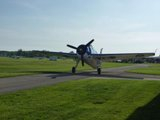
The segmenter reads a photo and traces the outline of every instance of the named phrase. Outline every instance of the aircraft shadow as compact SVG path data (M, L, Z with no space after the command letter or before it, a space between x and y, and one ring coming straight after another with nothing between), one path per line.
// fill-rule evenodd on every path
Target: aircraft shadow
M93 72L82 72L74 74L67 72L52 72L53 75L49 75L48 77L52 77L50 78L54 79L58 77L76 76L77 74L77 76L92 77L105 78L105 77L108 78L121 78L136 79L142 79L144 78L133 76L134 77L128 76L116 75L109 73L111 74L107 74L103 73L100 75L99 75L95 72L91 71Z
M142 107L137 108L126 120L160 120L160 94L158 95L154 98L153 99L153 100L144 106Z

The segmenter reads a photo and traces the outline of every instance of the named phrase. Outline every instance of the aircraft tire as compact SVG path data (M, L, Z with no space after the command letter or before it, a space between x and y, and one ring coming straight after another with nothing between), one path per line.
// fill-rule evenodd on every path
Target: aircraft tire
M97 69L98 75L101 75L101 68L99 68Z
M72 72L73 74L76 73L76 68L74 67L72 67Z

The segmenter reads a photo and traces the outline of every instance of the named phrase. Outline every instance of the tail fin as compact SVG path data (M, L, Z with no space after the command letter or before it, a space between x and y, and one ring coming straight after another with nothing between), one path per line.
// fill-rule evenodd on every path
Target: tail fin
M100 54L102 54L103 48L100 49Z
M157 48L155 51L155 56L160 56L160 50Z

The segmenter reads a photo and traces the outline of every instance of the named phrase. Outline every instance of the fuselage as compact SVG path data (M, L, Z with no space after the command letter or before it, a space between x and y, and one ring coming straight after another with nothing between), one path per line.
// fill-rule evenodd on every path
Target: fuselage
M91 45L89 46L87 46L85 54L83 55L84 59L83 57L85 63L92 67L93 68L99 68L101 63L100 60L96 59L91 55L93 54L97 54L97 53ZM77 52L77 54L80 60L81 56L81 54L80 56Z

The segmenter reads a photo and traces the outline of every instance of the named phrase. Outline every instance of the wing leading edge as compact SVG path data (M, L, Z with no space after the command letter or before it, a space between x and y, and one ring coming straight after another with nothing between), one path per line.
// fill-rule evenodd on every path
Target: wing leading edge
M116 54L91 54L92 58L99 59L103 61L108 61L117 60L121 60L135 58L144 58L155 55L155 53L120 53ZM53 52L52 51L53 55L57 56L61 56L69 58L73 58L74 59L78 58L77 54L76 53L72 53L58 52Z
M120 53L118 54L92 54L94 58L106 61L117 60L121 60L133 58L146 58L146 57L155 55L155 53Z
M59 52L53 52L52 51L53 55L57 56L61 56L69 58L74 58L72 59L77 58L77 54L75 53L71 53Z

